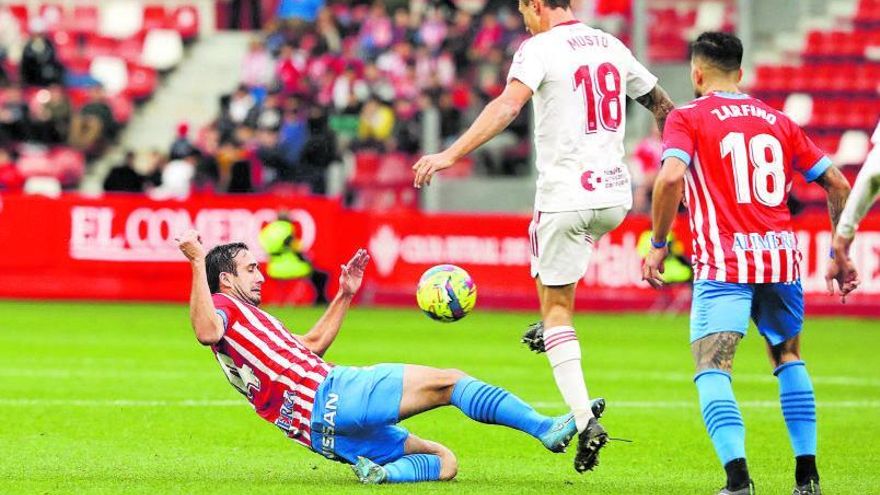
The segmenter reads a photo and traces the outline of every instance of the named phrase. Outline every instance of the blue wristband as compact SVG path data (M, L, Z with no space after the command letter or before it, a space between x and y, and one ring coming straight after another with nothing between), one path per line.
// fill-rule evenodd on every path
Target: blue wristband
M835 254L833 246L830 250L829 255L830 258L833 259L835 258Z
M651 244L654 249L661 249L667 247L668 243L667 239L663 241L659 243L658 243L654 241L653 236L651 239Z

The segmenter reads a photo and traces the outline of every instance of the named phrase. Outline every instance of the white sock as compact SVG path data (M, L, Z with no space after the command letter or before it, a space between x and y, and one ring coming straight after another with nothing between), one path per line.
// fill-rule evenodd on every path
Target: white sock
M552 367L555 380L565 402L572 411L579 433L585 429L589 420L593 416L581 366L581 352L577 336L573 327L567 326L559 326L544 330L544 342L546 353Z

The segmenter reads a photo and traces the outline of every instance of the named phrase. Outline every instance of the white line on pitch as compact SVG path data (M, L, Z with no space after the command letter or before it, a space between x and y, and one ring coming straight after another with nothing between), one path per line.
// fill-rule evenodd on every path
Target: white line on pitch
M56 399L0 398L0 406L42 406L47 407L56 406L79 407L189 407L247 407L247 402L243 400L226 399L210 400L150 400L106 399ZM609 409L698 409L698 401L609 401L608 405ZM880 401L847 401L821 401L816 404L821 408L876 409L880 408ZM779 407L779 401L744 401L739 403L740 407L746 409L766 409ZM532 402L533 407L546 408L561 408L565 406L563 402Z
M117 378L121 376L145 377L175 379L182 377L190 378L203 372L199 369L187 370L115 369L110 368L100 369L30 368L0 368L0 376L21 377L75 378L88 377L98 377ZM590 380L614 380L627 381L638 380L683 383L690 383L694 375L690 373L668 372L644 372L634 371L625 373L586 369L586 374ZM880 387L880 380L870 378L846 376L832 376L812 375L812 380L815 385L829 385L855 387ZM734 374L734 381L738 383L776 383L777 379L771 374Z

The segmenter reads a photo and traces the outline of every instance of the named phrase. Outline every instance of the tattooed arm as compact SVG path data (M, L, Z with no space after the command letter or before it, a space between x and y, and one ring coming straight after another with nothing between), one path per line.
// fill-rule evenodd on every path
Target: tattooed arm
M839 221L851 189L847 180L837 168L832 166L821 176L815 181L825 189L828 197L828 207L832 225L832 230L836 230Z
M651 111L654 116L661 134L663 133L667 116L674 108L674 104L665 90L658 84L651 91L640 97L635 100L644 107Z
M845 303L847 295L858 287L860 283L857 271L848 254L848 246L842 247L836 246L839 236L835 236L835 247L832 253L833 260L829 263L826 273L826 283L829 294L834 294L834 282L836 281L841 297L841 301ZM829 212L832 224L832 231L836 231L839 222L850 192L850 186L847 180L837 168L831 167L815 181L827 191Z

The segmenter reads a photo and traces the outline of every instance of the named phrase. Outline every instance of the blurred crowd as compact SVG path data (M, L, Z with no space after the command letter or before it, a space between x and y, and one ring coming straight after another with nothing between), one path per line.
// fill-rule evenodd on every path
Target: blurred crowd
M288 10L251 41L248 52L241 63L240 86L220 99L215 120L208 126L180 136L188 144L194 165L190 175L193 189L208 187L225 193L264 190L281 184L320 194L326 191L326 169L345 154L371 151L412 155L422 152L426 135L436 136L436 146L442 146L457 137L485 104L503 90L509 61L520 43L527 37L518 13L509 5L477 15L445 5L410 3L397 5L332 2L326 5L314 4L313 9ZM529 151L529 116L526 110L507 131L476 153L476 172L490 174L516 174L527 170Z
M97 156L116 138L120 125L116 120L103 88L95 81L70 81L74 76L67 73L63 64L59 61L55 47L41 18L34 18L29 26L29 34L23 35L8 9L0 5L0 189L12 190L21 188L24 181L15 166L21 153L41 149L62 147L76 150L87 158ZM77 83L77 91L67 87L73 82Z

